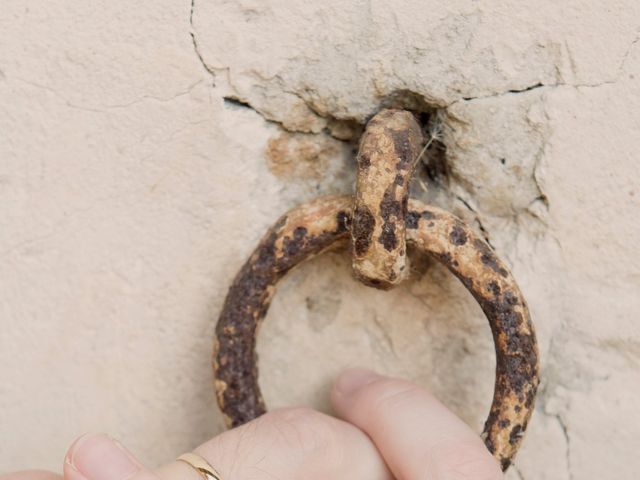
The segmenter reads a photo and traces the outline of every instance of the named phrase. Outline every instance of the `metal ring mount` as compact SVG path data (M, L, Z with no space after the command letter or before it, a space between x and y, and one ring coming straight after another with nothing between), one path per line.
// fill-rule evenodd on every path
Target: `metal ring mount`
M401 232L401 250L394 245L389 257L405 255L404 239L442 263L463 283L480 305L490 324L496 351L496 375L493 401L482 435L488 449L506 471L518 449L532 412L539 381L538 351L535 334L526 303L512 275L486 242L461 221L450 213L408 198L408 189L404 189L400 199L393 191L393 202L400 203L384 221L388 231ZM266 409L258 383L258 370L255 350L258 327L266 314L277 283L290 270L302 262L331 248L354 241L359 236L353 230L354 196L321 197L293 209L283 216L270 228L235 278L226 298L216 329L215 350L213 362L217 400L228 427L239 426L265 413ZM383 279L396 280L386 275L400 264L393 260L368 270L366 277L375 279L374 286L387 287ZM409 152L406 156L399 155L399 162L413 154L414 150L407 142L411 140L392 132L388 138L396 151ZM373 198L382 192L380 203L390 199L388 180L384 189L377 188ZM384 228L377 239L384 246ZM374 228L368 240L376 238ZM412 166L403 172L410 176Z
M381 289L391 288L405 279L409 270L405 241L405 222L410 180L418 160L423 140L422 131L413 114L405 110L385 109L372 118L368 124L361 139L357 159L357 176L351 235L352 268L357 279L366 285Z

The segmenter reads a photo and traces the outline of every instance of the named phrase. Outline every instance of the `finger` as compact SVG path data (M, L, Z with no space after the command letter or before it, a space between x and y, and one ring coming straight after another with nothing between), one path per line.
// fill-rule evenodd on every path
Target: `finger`
M497 480L503 478L501 470L478 435L427 391L405 381L384 377L365 369L351 369L342 374L332 389L332 402L339 416L359 427L370 436L396 477L437 480Z
M307 408L289 408L272 411L243 426L226 432L197 448L196 452L208 460L220 473L223 479L248 480L258 478L276 478L283 480L346 478L353 480L393 480L390 472L370 439L359 429L345 422Z
M118 442L103 434L90 434L81 437L72 445L66 455L63 470L64 480L158 480L157 476L145 467L128 451Z
M119 442L103 434L88 434L77 439L67 452L63 468L64 480L183 480L202 480L200 476L190 467L182 462L176 462L154 471L147 468L129 451Z
M389 470L370 439L359 429L348 423L306 408L291 408L273 411L243 426L226 432L198 447L195 451L211 464L224 480L252 480L256 478L276 478L283 480L346 478L353 480L393 480ZM146 469L128 451L107 437L103 435L80 439L70 450L65 466L65 480L203 480L195 470L182 462L174 462L152 473Z
M3 475L0 475L0 480L62 480L61 476L52 472L40 470L27 470L23 471L15 472Z

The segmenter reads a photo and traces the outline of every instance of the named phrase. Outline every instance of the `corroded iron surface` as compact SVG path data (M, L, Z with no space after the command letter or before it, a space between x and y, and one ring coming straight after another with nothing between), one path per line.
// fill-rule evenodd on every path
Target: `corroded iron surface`
M351 237L353 271L358 279L369 286L386 289L401 282L407 276L408 268L405 240L405 220L409 190L409 183L424 140L420 126L411 112L404 110L384 109L369 121L361 140L357 160L357 177Z
M456 217L442 210L410 200L405 220L407 241L436 258L458 277L478 302L490 323L496 350L496 377L493 403L482 434L486 445L505 471L518 449L532 411L539 381L537 344L527 305L512 275L487 244ZM307 259L347 240L350 236L352 196L321 198L292 210L279 219L263 238L232 284L216 328L216 341L214 358L215 384L218 402L229 427L238 426L266 412L258 383L257 357L255 351L257 329L266 314L277 282L292 268Z
M282 216L265 235L251 256L237 275L229 291L216 328L215 352L213 361L217 399L228 426L235 427L253 419L264 413L265 408L257 381L258 376L255 351L256 331L267 311L276 284L292 267L334 245L341 239L348 240L351 216L351 197L322 198L295 209Z

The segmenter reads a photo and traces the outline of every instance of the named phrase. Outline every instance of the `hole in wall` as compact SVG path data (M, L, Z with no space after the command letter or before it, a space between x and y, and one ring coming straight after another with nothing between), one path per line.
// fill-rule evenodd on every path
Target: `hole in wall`
M374 113L363 121L352 118L339 118L325 114L321 115L327 120L327 125L322 133L347 144L353 157L352 167L355 171L355 158L357 154L360 141L366 125L373 116L382 109L389 108L408 110L414 114L422 128L427 148L422 154L415 171L414 176L422 190L437 189L446 189L450 172L447 161L447 148L443 140L444 118L440 109L427 101L423 95L409 90L398 90L381 98ZM318 134L308 134L313 137ZM419 193L420 187L415 192Z
M425 140L425 149L416 167L411 188L412 196L427 201L439 202L435 200L441 193L448 190L450 169L447 160L447 150L443 134L444 130L443 115L441 109L428 102L424 95L408 90L398 90L381 99L380 108L394 108L403 109L413 112L422 128Z
M355 160L366 123L379 111L386 108L406 109L414 114L423 131L425 140L425 149L422 153L412 179L411 190L411 197L447 208L451 203L449 188L450 171L447 158L447 149L443 137L443 111L425 99L424 95L408 90L397 90L379 99L375 113L365 119L349 117L336 117L326 113L317 113L326 119L326 127L319 133L296 132L284 129L281 133L270 140L265 149L265 156L271 172L286 182L300 185L313 181L317 193L326 190L335 193L336 189L344 194L352 191L356 168ZM225 104L230 108L252 107L236 98L225 97ZM330 188L328 183L332 184L335 188Z

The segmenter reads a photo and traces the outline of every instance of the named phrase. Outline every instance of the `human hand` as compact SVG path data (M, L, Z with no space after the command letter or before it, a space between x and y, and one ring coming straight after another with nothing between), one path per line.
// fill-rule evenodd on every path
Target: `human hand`
M214 466L224 480L250 480L258 478L324 480L328 479L377 480L409 479L415 480L498 480L503 478L499 467L477 434L426 391L408 382L384 377L363 369L353 369L343 373L332 389L332 403L341 420L304 408L290 408L273 411L241 427L226 432L198 447L195 451ZM80 438L69 450L64 467L64 480L203 480L195 470L183 462L174 462L153 472L145 467L120 445L104 435L91 435Z

